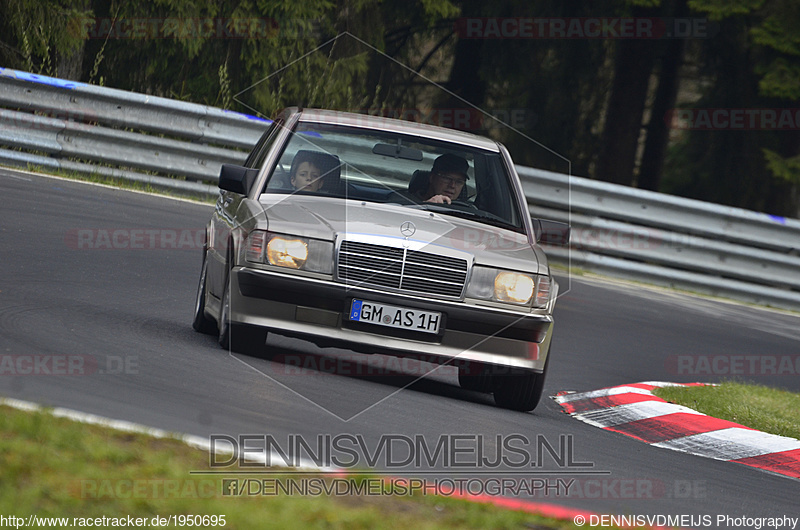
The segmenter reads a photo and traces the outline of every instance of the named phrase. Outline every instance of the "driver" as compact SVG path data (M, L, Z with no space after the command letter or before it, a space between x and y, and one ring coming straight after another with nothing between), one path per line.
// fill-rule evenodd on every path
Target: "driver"
M468 163L465 159L450 153L439 156L435 161L429 176L427 188L422 193L417 193L417 197L426 202L445 204L449 204L460 196L468 178Z

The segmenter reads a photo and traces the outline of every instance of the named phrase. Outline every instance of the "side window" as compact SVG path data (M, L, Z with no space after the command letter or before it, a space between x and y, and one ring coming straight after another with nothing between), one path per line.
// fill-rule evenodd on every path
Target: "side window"
M260 168L272 145L277 137L282 121L276 119L261 137L245 162L245 166L249 168Z
M494 214L515 227L521 227L521 223L516 202L515 195L509 182L509 176L504 167L500 157L495 154L479 157L475 159L476 180L476 190L475 205L482 210Z

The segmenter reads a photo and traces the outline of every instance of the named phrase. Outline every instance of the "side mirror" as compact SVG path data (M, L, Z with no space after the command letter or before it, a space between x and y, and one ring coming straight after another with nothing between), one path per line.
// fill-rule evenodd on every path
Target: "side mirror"
M259 170L231 164L222 164L219 179L219 188L228 191L243 195L247 195L250 189L253 185L258 174Z
M544 219L532 218L534 228L537 242L543 244L562 246L567 246L569 243L571 228L569 224L561 222Z

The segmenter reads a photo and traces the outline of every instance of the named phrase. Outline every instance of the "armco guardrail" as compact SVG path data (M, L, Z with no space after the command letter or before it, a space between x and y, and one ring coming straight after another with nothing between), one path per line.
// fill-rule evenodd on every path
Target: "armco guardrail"
M570 222L573 228L570 250L550 249L547 253L557 259L588 270L772 306L800 310L800 221L729 207L524 167L518 167L532 215Z
M0 108L0 143L13 149L0 148L0 163L37 166L110 176L203 192L213 192L215 187L195 181L216 182L222 162L241 163L269 122L263 119L211 107L0 68ZM185 178L181 185L171 176Z
M606 274L703 292L772 306L800 310L800 221L752 212L525 167L518 167L532 215L571 222L573 233L570 249L550 248L548 253L554 260ZM0 163L21 166L31 165L111 176L196 192L214 193L221 163L241 163L267 125L267 120L205 106L46 77L0 68Z

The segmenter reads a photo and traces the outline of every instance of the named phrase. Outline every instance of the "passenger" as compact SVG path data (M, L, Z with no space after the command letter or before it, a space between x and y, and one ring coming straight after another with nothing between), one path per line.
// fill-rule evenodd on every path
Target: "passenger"
M292 163L290 178L291 185L296 190L315 192L320 190L323 182L321 170L315 163L314 154L308 151L300 151L295 157Z
M461 194L468 178L468 163L465 159L450 153L439 156L435 161L429 175L427 186L415 195L424 202L443 204L451 204L452 200L457 200Z

